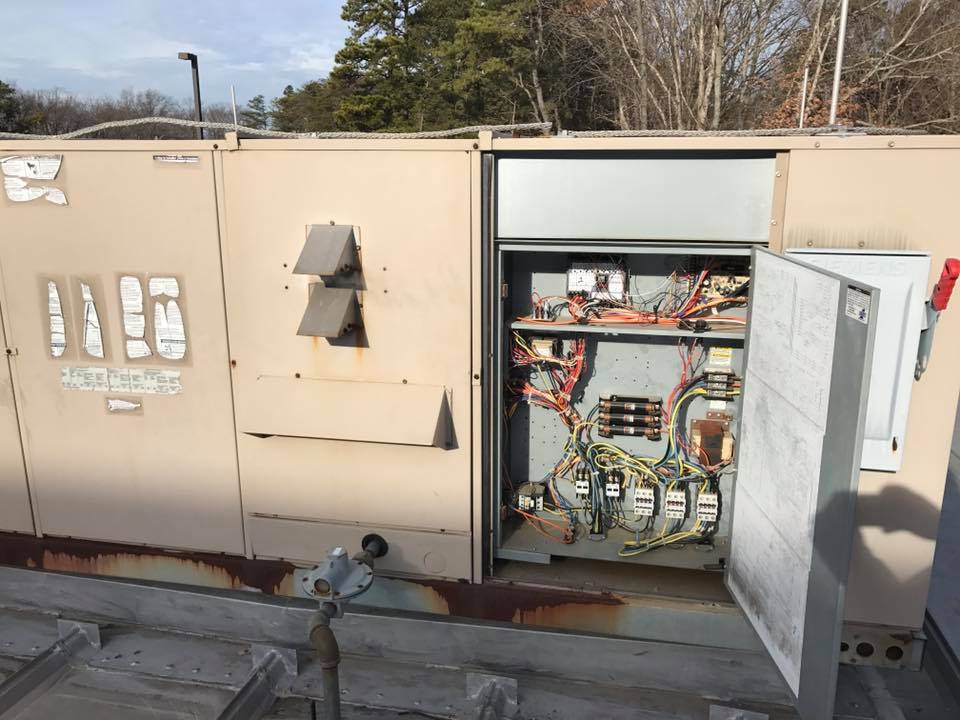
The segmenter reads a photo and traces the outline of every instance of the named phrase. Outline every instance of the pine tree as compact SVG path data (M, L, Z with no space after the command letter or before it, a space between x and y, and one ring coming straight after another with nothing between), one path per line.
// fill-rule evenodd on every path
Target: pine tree
M343 129L363 131L386 129L411 129L416 122L411 111L418 95L419 77L415 67L417 51L407 36L408 25L422 0L346 0L341 17L351 24L351 33L344 46L336 55L336 65L330 75L330 83L347 91L335 114L336 124Z
M21 99L16 88L0 80L0 131L13 132L22 132L26 130L26 124L23 118L23 109Z
M260 94L249 100L245 108L240 112L241 123L249 127L260 129L268 129L270 120L270 113L267 109L264 95Z

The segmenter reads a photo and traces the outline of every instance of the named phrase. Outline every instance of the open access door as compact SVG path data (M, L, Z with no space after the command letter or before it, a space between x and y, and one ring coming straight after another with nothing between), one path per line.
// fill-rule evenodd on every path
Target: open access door
M854 517L879 291L822 269L763 250L754 250L741 424L733 512L730 559L726 574L726 585L757 632L794 695L803 720L825 720L833 716L847 575L854 524Z

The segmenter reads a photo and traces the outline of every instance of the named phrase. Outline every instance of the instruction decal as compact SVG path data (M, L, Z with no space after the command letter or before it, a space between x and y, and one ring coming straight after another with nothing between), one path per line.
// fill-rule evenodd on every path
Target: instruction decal
M846 291L845 308L845 315L867 325L869 319L871 304L871 297L869 293L853 286L848 286Z
M0 158L0 169L4 177L4 191L9 200L20 203L28 202L42 198L56 205L67 205L66 194L60 189L52 186L31 184L27 181L50 181L57 177L62 161L62 155L36 155L34 156L11 156Z
M72 390L125 393L171 395L179 394L183 391L180 370L160 369L82 367L66 367L60 369L63 389Z

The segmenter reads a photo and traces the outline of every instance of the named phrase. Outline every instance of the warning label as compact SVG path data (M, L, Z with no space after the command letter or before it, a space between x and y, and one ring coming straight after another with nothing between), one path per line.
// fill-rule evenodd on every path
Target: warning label
M846 295L845 308L845 315L858 321L865 324L868 322L870 313L871 297L869 293L853 286L848 286Z

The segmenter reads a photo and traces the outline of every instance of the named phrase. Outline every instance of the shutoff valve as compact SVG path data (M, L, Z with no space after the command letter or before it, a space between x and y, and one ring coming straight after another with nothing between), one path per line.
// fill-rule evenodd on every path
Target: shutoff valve
M362 540L363 550L351 558L344 547L338 546L330 550L325 560L304 574L301 582L305 593L323 603L334 603L337 607L337 617L342 616L342 603L356 597L367 591L374 581L373 568L374 559L385 555L388 548L386 541L378 535L368 535Z
M952 258L946 260L939 280L925 306L924 325L921 332L915 371L915 379L919 380L927 368L932 347L934 333L941 313L947 307L955 284L960 274L960 259Z

